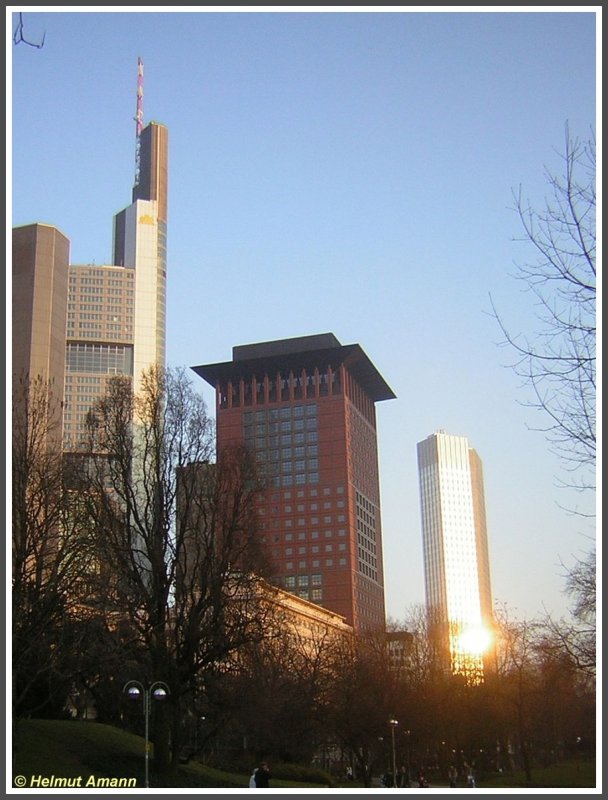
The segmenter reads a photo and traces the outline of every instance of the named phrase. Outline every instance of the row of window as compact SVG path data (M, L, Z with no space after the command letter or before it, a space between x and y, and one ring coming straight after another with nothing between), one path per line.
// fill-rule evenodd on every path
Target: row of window
M297 486L301 486L307 484L312 484L319 483L319 476L318 472L310 472L293 475L287 474L280 476L274 476L267 479L268 485L273 488Z
M78 292L81 296L86 295L124 295L128 297L132 297L134 293L134 289L125 289L124 287L116 288L111 288L91 286L81 286L76 289L72 289L72 297Z
M313 540L320 538L320 533L317 529L312 531L299 531L296 538L300 541L304 541L308 537ZM294 534L291 532L284 532L285 541L294 541ZM334 537L335 531L331 530L325 530L324 535L326 539ZM340 537L346 537L346 529L340 528L336 534ZM274 534L274 541L276 542L280 541L280 534Z
M280 408L264 409L243 413L243 421L245 426L250 425L254 422L259 423L270 421L296 419L304 417L310 417L317 416L318 408L316 402L304 405L300 405L284 406Z
M310 545L310 552L313 554L318 554L321 552L320 545ZM307 546L299 546L297 549L297 555L305 555L308 551ZM291 547L286 547L284 553L285 556L291 556L295 554L295 548ZM334 547L332 543L324 545L324 552L329 553L334 552ZM347 548L346 543L340 543L337 548L339 552L345 552Z
M305 574L286 576L284 579L284 586L288 589L308 587L310 586L317 587L322 585L322 574Z
M295 508L295 512L300 513L307 511L306 505L300 502ZM319 505L316 501L309 504L308 510L311 512L315 512L319 510ZM294 513L294 508L288 504L282 507L282 513ZM334 507L332 501L325 501L323 504L323 510L330 510ZM345 500L338 500L336 503L336 507L340 509L345 507ZM278 506L274 506L270 508L270 514L278 514ZM263 507L259 509L259 513L263 515L267 513L267 509Z
M272 493L269 499L273 502L277 502L281 500L292 500L294 496L293 491L286 491L282 493ZM318 497L319 490L316 488L310 488L308 491L308 497ZM330 496L332 493L332 487L325 486L322 491L323 496ZM337 486L335 489L336 494L340 495L344 495L344 486ZM300 490L294 495L298 498L301 498L305 496L305 490Z
M70 282L75 281L78 277L82 280L89 275L95 278L106 278L110 275L125 275L128 280L133 280L135 272L131 269L120 270L120 272L115 268L110 270L106 269L86 269L80 266L76 275L74 274L70 275Z
M343 557L338 559L329 558L324 560L323 567L330 568L337 566L346 566L347 562L346 558ZM294 571L295 569L304 570L308 568L308 562L305 560L301 560L297 562L297 568L295 562L291 561L286 562L285 567L287 571ZM309 565L313 568L317 568L321 567L321 561L318 559L312 559Z

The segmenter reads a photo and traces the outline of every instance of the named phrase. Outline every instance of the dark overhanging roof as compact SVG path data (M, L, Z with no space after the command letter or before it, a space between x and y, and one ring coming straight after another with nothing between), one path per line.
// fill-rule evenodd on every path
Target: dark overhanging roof
M375 402L397 397L359 344L341 345L333 334L318 334L318 335L233 347L233 361L190 367L193 371L214 387L217 383L247 379L269 372L285 372L292 370L322 368L329 366L336 370L342 363Z

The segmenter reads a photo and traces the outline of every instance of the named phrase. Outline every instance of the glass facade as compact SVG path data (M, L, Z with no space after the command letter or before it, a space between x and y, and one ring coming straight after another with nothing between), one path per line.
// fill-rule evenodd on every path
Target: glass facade
M68 342L66 349L66 372L71 372L132 375L133 369L133 347L122 345L91 344L82 342Z
M253 450L261 473L265 478L270 486L277 487L299 486L319 483L318 460L318 407L316 403L312 403L244 412L242 417L243 421L243 438L246 445Z
M493 627L491 615L492 604L490 585L485 513L479 514L484 505L480 460L466 438L439 432L417 444L427 608L432 629L439 631L449 655L453 672L479 676L483 674L483 644L488 638Z

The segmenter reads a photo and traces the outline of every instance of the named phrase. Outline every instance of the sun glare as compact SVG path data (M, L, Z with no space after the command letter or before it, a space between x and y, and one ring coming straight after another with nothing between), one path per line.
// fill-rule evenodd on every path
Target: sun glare
M458 638L458 648L460 652L475 655L479 655L485 652L490 646L492 638L490 632L484 628L470 628L463 631Z

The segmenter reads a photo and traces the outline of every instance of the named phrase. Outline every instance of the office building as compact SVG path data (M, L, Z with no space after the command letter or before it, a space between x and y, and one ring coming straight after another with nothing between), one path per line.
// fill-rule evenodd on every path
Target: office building
M86 414L96 400L104 394L108 379L117 374L131 376L135 393L139 391L142 372L154 365L165 367L166 323L168 149L168 131L155 121L141 127L141 114L137 114L138 128L136 140L136 170L131 204L114 216L113 229L113 265L70 265L65 359L64 446L66 450L78 449L83 437ZM144 69L140 62L140 77ZM138 93L138 111L141 98Z
M417 444L426 600L430 629L436 636L453 672L465 674L475 680L483 676L484 656L490 643L493 626L492 603L482 467L478 454L470 447L466 437L450 435L440 430Z
M56 228L50 225L36 223L13 228L12 235L12 342L11 367L13 400L18 406L24 402L29 382L40 381L50 387L49 411L51 415L48 426L49 435L59 443L62 436L62 418L61 403L63 398L69 250L69 239Z
M233 361L192 367L194 371L216 389L217 452L230 445L245 444L253 451L266 485L259 497L257 511L260 522L260 532L273 568L275 585L342 616L356 630L385 628L385 617L379 475L375 402L396 397L359 344L342 345L333 334L328 333L233 347Z
M113 265L69 264L70 241L54 227L37 223L13 228L12 359L13 382L24 376L53 381L58 403L63 403L63 445L66 452L78 449L83 442L85 418L92 405L105 393L108 379L117 374L129 376L137 393L143 371L154 365L165 366L166 322L168 156L168 133L166 127L156 122L143 126L143 62L138 60L135 178L130 205L115 215L113 225Z

